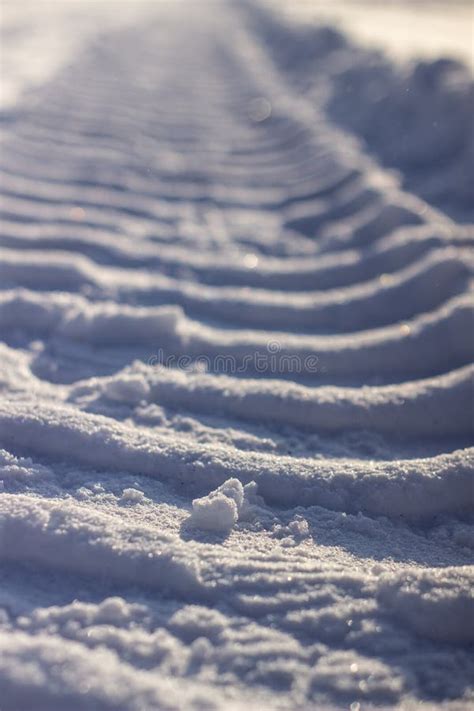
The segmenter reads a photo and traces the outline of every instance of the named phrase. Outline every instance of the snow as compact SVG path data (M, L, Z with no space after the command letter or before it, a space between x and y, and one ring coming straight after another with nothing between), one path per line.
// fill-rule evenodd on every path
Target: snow
M473 359L472 78L464 65L443 56L426 19L421 60L408 49L410 62L394 61L390 22L377 37L383 52L361 42L385 11L401 22L410 10L397 4L365 6L366 29L343 33L335 25L340 8L264 0L112 3L104 2L4 3L0 129L0 704L5 711L319 709L467 710L473 705L474 535ZM345 2L346 24L364 8ZM301 19L310 15L331 21L327 27Z
M212 491L206 496L192 500L192 513L189 520L190 525L201 529L225 533L229 531L235 524L238 520L240 512L244 503L244 488L238 479L228 479L216 489Z
M234 500L217 491L210 495L193 500L193 512L190 518L190 524L205 530L212 530L220 532L225 532L231 529L238 519L238 512L236 504Z
M122 495L121 500L125 503L135 504L144 502L145 498L144 492L139 490L132 487L124 489Z
M399 62L414 58L436 59L440 56L452 56L474 69L474 58L472 52L472 29L473 13L472 4L463 0L453 0L449 3L440 3L435 0L422 0L415 3L405 0L383 3L372 0L333 0L326 2L319 0L300 0L296 3L289 4L282 0L265 0L292 14L292 17L302 22L322 22L333 25L352 35L357 41L374 46L389 54L391 58Z

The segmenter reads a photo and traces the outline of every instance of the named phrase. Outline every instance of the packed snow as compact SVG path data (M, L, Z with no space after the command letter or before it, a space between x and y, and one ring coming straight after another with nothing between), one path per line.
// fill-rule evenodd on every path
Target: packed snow
M283 709L466 711L474 703L474 516L473 123L472 72L459 59L428 53L403 63L320 20L334 15L273 0L238 0L28 3L2 6L2 89L0 96L0 704L1 711L109 711Z

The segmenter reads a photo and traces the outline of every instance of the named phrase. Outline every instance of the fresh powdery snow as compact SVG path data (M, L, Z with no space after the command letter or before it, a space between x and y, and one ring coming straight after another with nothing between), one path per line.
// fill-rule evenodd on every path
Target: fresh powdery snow
M473 192L474 178L473 83L468 68L446 56L400 64L328 27L296 19L275 0L237 0L17 3L2 2L2 89L0 101L0 711L308 710L439 709L466 711L474 704L474 636L473 557L474 449Z

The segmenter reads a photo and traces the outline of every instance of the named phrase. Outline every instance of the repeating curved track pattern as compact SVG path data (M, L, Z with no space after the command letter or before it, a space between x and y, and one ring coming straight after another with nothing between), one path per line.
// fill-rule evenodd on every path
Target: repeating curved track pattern
M1 708L17 711L67 709L351 708L467 708L472 698L472 600L473 402L472 230L400 187L401 179L382 168L355 137L335 126L326 108L331 82L327 59L316 90L306 91L330 34L320 33L313 63L291 66L295 30L244 3L158 4L156 18L100 37L18 108L14 119L3 125L0 148L0 432Z

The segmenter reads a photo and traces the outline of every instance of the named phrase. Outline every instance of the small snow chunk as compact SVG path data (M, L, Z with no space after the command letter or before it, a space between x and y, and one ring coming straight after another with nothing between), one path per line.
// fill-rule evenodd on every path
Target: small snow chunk
M193 500L193 511L189 522L200 529L221 532L225 532L230 530L238 520L238 509L235 501L231 498L215 491L204 497Z
M300 538L306 538L309 534L309 529L308 522L302 516L296 515L294 519L290 522L288 527L291 532L295 537Z
M143 491L137 489L130 487L132 488L127 488L123 490L122 495L120 500L122 503L135 504L140 503L144 503L146 499Z
M239 519L246 520L249 504L247 497L247 491L255 495L256 485L247 489L248 485L244 488L238 479L232 478L227 480L216 489L210 492L207 496L193 500L193 510L189 520L191 525L204 530L226 532L230 530Z

